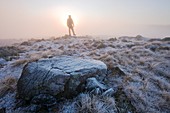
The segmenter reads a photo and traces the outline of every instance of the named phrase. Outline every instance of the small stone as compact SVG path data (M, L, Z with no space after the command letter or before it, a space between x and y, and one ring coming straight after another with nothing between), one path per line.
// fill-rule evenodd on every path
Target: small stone
M106 86L97 81L96 78L92 77L94 78L89 78L85 81L87 82L86 85L86 89L88 90L92 90L98 88L102 90L108 89L106 87Z
M109 89L105 91L102 95L103 96L107 96L108 97L113 96L114 92L113 88L109 88Z

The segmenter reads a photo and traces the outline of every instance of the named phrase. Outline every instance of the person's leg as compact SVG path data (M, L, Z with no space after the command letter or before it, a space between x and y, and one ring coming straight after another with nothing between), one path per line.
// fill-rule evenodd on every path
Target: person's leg
M71 29L74 36L75 35L76 35L74 31L74 30L73 26Z
M71 32L69 27L69 36L71 36Z

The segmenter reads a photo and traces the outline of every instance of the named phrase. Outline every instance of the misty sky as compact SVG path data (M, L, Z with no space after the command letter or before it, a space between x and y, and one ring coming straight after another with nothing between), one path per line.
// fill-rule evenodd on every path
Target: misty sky
M53 36L60 36L68 34L68 30L66 26L66 21L68 14L71 14L73 19L75 23L75 30L77 35L99 35L128 36L134 36L139 34L148 37L162 38L166 36L170 36L170 0L0 0L0 38L37 38L41 38Z

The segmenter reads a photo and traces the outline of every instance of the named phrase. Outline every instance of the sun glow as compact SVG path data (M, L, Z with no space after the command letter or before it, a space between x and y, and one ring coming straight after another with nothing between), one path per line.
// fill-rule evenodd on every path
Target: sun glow
M77 26L78 22L78 20L77 16L74 15L76 14L70 13L63 13L63 15L61 17L61 21L64 26L67 26L67 23L68 15L71 15L72 18L75 26Z
M67 27L67 23L68 15L71 15L72 18L75 26L77 26L79 22L78 16L80 15L75 11L75 10L64 7L59 7L61 8L53 9L53 15L55 16L56 20L60 22L61 24L62 25L66 27Z

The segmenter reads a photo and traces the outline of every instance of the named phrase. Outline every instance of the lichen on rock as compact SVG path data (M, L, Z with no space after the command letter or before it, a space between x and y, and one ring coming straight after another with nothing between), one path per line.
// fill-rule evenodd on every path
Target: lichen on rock
M59 98L62 96L68 98L70 98L79 93L78 86L79 88L81 84L85 82L87 78L94 76L105 76L107 71L107 67L106 66L103 62L95 60L90 59L74 58L76 57L62 56L64 57L60 57L48 59L43 59L36 62L28 63L24 68L21 76L18 82L17 87L17 91L20 98L30 101L31 99L40 94L49 94L55 97L55 98Z

